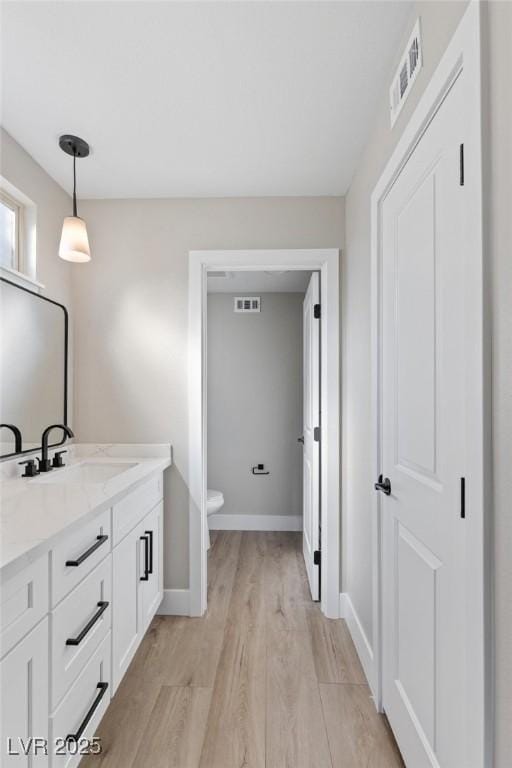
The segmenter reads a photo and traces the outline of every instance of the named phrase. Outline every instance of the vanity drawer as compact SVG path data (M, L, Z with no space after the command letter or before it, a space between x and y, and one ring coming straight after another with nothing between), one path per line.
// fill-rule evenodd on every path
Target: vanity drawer
M163 497L163 475L159 474L142 485L113 507L113 547L140 522L142 519Z
M33 628L48 611L49 603L49 576L48 553L23 568L20 572L0 584L0 657L4 656L17 642Z
M51 691L51 701L53 710L111 628L111 602L112 598L111 577L112 559L110 554L53 610L52 617L51 652L52 656Z
M64 750L60 749L56 750L55 745L61 745L68 735L75 735L78 739L78 748L80 748L80 739L91 739L94 735L101 719L109 704L111 695L110 656L111 652L110 644L111 636L109 632L95 652L59 706L50 719L51 744L53 752L51 766L61 768L71 768L79 763L82 756L65 750L65 754L55 754Z
M85 524L67 536L61 543L54 547L51 554L52 592L52 606L54 606L80 582L89 573L104 559L111 549L111 537L110 508Z

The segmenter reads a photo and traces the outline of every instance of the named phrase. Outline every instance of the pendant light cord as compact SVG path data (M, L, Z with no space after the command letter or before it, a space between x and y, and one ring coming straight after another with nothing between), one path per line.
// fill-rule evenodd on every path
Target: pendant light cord
M73 155L73 216L77 218L76 190L76 152Z

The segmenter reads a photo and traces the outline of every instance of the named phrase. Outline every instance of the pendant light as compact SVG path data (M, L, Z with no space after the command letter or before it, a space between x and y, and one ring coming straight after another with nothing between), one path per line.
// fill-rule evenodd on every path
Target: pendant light
M73 215L65 218L63 224L59 250L59 257L67 261L76 262L87 262L91 260L89 244L85 221L77 215L76 192L76 158L83 158L89 156L89 144L81 138L71 135L62 135L59 140L59 145L62 150L73 157Z

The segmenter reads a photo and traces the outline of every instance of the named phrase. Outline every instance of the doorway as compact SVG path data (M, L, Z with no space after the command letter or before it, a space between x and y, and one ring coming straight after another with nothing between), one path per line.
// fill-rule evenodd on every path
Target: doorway
M312 599L319 602L321 586L320 529L321 416L320 397L320 277L318 271L242 272L209 272L207 278L207 524L208 530L300 531L303 537L302 550Z
M322 582L321 607L324 614L330 618L339 618L339 530L339 271L339 252L335 249L314 249L310 250L246 251L206 251L190 253L189 282L189 390L190 394L189 409L190 563L190 615L202 615L207 607L207 554L208 541L206 521L208 484L207 456L207 274L237 271L250 272L267 272L314 271L319 273L319 285L322 297L322 310L318 322L323 341L319 388L322 404L322 416L323 434L316 434L321 440L322 459L320 481L322 493L318 506L318 515L322 520L322 529L318 537L322 563ZM311 557L319 558L312 549Z

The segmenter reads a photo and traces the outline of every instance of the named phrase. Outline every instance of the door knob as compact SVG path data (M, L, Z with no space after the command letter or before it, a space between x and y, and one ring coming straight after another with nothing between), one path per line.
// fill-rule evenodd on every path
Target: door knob
M382 491L386 495L391 495L391 484L389 478L383 478L383 474L380 474L378 480L374 486L375 490Z
M297 442L304 444L304 437L302 436L297 439Z

